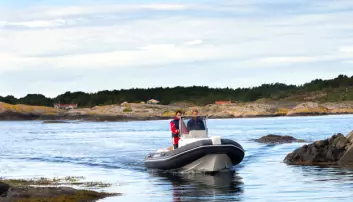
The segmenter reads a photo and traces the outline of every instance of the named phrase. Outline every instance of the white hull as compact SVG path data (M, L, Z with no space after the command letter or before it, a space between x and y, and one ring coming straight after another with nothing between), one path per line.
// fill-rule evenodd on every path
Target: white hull
M232 162L230 158L225 154L214 154L210 155L207 155L183 167L182 168L182 172L215 172L225 170L230 170L232 167Z

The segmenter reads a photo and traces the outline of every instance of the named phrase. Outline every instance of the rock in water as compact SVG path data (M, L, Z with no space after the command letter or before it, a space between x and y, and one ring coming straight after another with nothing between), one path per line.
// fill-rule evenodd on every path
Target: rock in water
M71 123L69 121L59 120L49 120L41 122L44 124L48 124L63 123Z
M107 197L118 196L122 195L118 193L111 193L99 192L88 190L80 190L69 187L60 186L60 183L57 181L46 181L45 179L35 180L9 180L4 180L0 182L0 202L19 201L27 202L32 201L49 201L69 201L75 201L79 202L84 201L89 201L93 202ZM38 185L42 185L38 187Z
M2 196L6 196L7 193L10 186L8 184L1 182L0 183L0 198Z
M339 133L327 139L314 142L315 143L301 146L303 147L298 148L291 153L290 153L285 157L284 162L290 165L336 165L345 153L351 143L343 134Z
M273 144L278 143L284 143L301 142L306 142L303 140L297 139L291 136L283 136L271 134L264 136L258 139L255 139L256 142L263 143L269 143Z
M56 199L57 200L62 199L62 201L67 201L70 199L74 201L96 201L96 200L111 196L118 196L118 194L112 194L102 193L91 191L81 190L77 190L73 188L67 187L28 187L24 188L20 187L18 188L11 188L11 191L9 191L7 198L12 199L18 199L19 201L27 199L41 199L44 201L48 201Z

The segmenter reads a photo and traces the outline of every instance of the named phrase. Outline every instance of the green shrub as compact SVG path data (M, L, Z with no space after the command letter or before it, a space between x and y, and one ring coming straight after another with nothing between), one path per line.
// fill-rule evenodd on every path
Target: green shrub
M123 109L123 112L132 112L133 111L131 107L127 107Z

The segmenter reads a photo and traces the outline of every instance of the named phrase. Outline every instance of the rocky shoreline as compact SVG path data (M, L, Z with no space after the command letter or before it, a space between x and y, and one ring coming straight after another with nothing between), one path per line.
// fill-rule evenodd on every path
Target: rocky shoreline
M11 113L4 113L0 114L0 121L29 121L38 120L45 121L49 123L52 121L64 122L67 121L76 121L99 122L114 122L133 121L137 121L160 120L164 120L169 119L172 117L152 116L140 116L118 115L114 116L110 115L53 115L31 114L26 114L13 112Z
M18 201L25 202L44 201L48 202L63 201L71 202L88 201L96 201L103 198L117 196L121 196L121 193L110 193L100 192L84 189L75 189L70 186L74 186L72 185L93 188L106 187L111 185L97 182L83 182L79 181L83 178L71 177L67 177L65 178L59 178L49 179L45 178L35 179L0 179L0 201Z
M21 120L69 120L92 121L134 121L157 120L162 120L171 119L174 115L176 110L180 110L184 111L186 116L191 115L193 109L198 109L201 115L206 116L211 119L244 118L270 117L289 116L311 116L326 115L349 114L353 114L353 102L329 103L323 103L321 104L313 102L298 103L298 102L273 102L262 102L238 103L223 105L219 105L213 104L202 106L163 105L159 105L132 103L127 103L120 105L113 105L97 106L90 108L82 108L67 110L57 109L52 107L21 105L12 105L0 102L0 120L4 121Z

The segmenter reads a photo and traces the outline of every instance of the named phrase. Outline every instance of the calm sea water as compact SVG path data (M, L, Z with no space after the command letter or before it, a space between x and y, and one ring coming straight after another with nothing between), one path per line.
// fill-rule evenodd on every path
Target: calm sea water
M303 144L301 143L285 144L272 146L258 143L251 140L269 134L289 135L299 138L313 141L327 138L338 132L345 134L353 130L353 115L343 115L339 116L295 117L208 120L210 135L218 135L238 141L246 151L246 155L242 163L234 167L234 173L226 173L214 176L195 174L176 175L146 171L143 162L145 155L158 149L168 147L170 143L169 121L156 121L103 123L55 124L43 124L39 121L11 122L0 122L0 177L17 178L83 176L89 181L97 181L112 183L111 187L98 189L99 191L120 192L123 196L104 199L100 201L251 201L351 201L353 196L353 172L348 170L327 168L295 166L289 166L281 162L287 154Z

